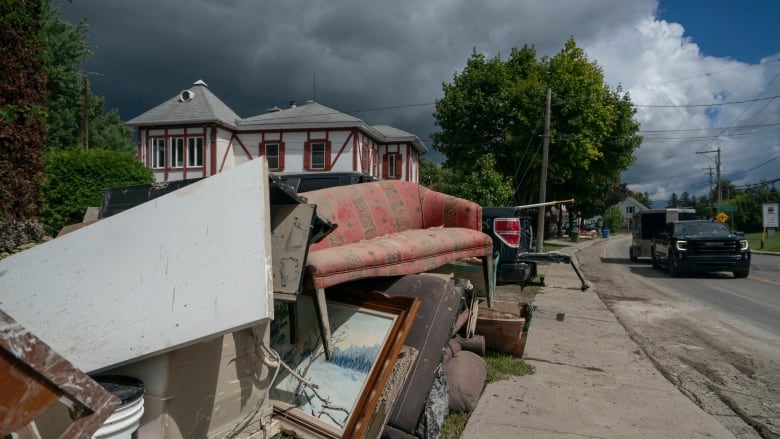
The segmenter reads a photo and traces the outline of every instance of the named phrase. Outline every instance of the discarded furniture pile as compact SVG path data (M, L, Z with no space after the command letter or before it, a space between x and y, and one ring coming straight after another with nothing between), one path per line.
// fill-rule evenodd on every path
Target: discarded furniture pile
M57 437L72 426L102 428L118 435L139 433L140 437L270 437L280 432L299 437L435 438L448 411L469 411L475 407L485 382L484 350L498 348L522 357L522 347L500 343L524 342L531 316L529 310L503 309L501 318L513 315L514 330L495 329L496 316L485 312L493 302L494 270L491 238L481 232L481 206L471 202L400 181L369 182L299 194L269 175L263 158L190 184L120 189L105 193L100 220L0 261L0 308L30 339L68 361L68 367L94 390L94 379L108 389L106 377L140 383L144 390L121 402L102 393L100 407L83 409L83 397L60 378L52 381L59 403L32 404L10 422L0 421L0 437L24 428L29 437ZM46 375L46 369L19 355L0 364L0 375L18 369L16 386L21 389ZM465 278L431 271L466 258L477 259L481 278L479 289ZM5 351L15 353L22 347L14 333L0 331ZM11 406L4 388L0 390L0 408ZM79 421L94 411L89 423ZM113 418L105 416L118 404Z

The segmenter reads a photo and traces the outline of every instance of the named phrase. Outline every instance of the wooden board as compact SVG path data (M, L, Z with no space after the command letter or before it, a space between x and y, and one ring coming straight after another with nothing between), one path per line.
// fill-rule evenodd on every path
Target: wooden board
M0 308L84 372L94 372L248 326L273 315L273 292L267 166L265 159L258 159L203 180L0 261Z

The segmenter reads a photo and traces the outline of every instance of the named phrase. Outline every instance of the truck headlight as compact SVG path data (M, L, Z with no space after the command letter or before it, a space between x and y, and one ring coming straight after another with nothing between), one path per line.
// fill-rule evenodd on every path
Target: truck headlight
M741 240L740 239L739 244L740 251L744 251L748 249L749 247L748 241L746 240Z
M675 241L675 246L678 251L686 251L687 249L687 241L681 241L677 240L679 241Z

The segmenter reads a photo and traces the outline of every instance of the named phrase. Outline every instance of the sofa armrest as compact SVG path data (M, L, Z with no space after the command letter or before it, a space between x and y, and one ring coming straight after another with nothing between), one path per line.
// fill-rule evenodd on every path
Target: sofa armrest
M448 227L458 227L467 228L475 230L482 230L482 207L478 204L469 200L442 193L421 187L421 196L423 224L424 228L437 227L441 226Z

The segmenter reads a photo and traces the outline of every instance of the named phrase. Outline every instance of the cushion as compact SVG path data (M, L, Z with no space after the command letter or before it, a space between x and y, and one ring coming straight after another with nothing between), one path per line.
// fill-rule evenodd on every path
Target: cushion
M461 350L448 361L442 364L445 374L449 390L449 407L450 411L459 412L472 412L476 407L485 384L486 376L486 366L484 360L478 355L469 351Z
M453 227L409 230L340 246L309 251L306 268L307 282L311 282L314 288L322 288L362 278L395 276L429 271L444 264L464 258L486 256L492 252L492 240L489 235L477 230Z

